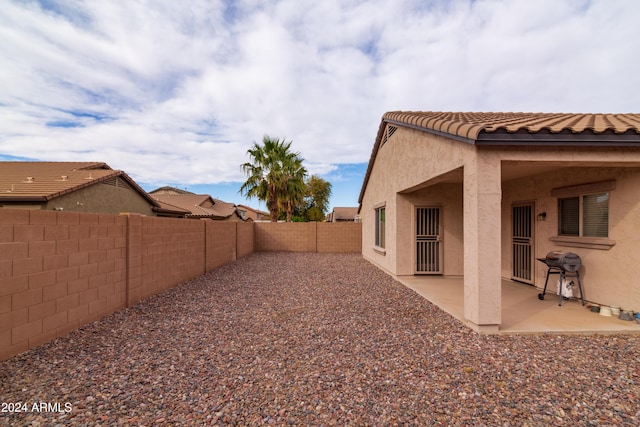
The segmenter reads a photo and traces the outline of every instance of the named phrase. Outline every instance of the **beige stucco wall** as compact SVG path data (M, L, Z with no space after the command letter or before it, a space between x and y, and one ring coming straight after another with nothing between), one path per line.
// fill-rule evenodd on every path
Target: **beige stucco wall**
M461 168L465 162L472 158L475 150L473 146L411 129L399 128L378 151L363 198L360 214L363 223L362 236L363 256L392 274L400 275L413 274L413 266L408 254L413 253L413 244L407 242L413 233L413 223L404 218L412 218L413 204L417 199L408 193L427 187L425 180L432 177L436 179L432 184L438 184L438 178ZM374 248L375 236L375 206L386 205L386 251L382 252ZM452 198L440 200L434 199L426 202L436 205L453 205L454 194ZM459 275L461 270L450 267L450 272L445 270L445 274ZM445 253L445 260L454 260L450 254ZM434 190L425 190L427 194L435 195ZM398 222L398 214L403 215L402 220ZM405 191L406 195L398 195L400 191ZM396 247L398 241L403 242Z
M511 207L514 202L531 201L535 204L535 214L545 211L547 215L544 221L534 221L535 229L534 241L536 258L541 258L553 250L578 253L582 260L584 267L580 270L586 299L600 304L611 305L640 311L640 283L636 278L640 277L640 204L638 200L640 184L640 168L632 167L625 168L570 167L553 170L533 176L503 183L502 215L504 219L502 227L502 276L510 279L512 268L511 241ZM609 249L596 249L560 244L549 239L557 235L558 217L557 198L550 195L552 188L613 180L617 183L615 189L610 192L609 221L609 239L615 241L615 245ZM534 283L538 288L543 288L547 268L543 263L534 262ZM552 274L548 289L554 293L558 276Z
M398 221L398 252L404 254L398 258L397 269L397 275L413 275L415 271L415 207L440 207L441 211L442 231L441 241L443 246L443 274L447 276L463 276L463 270L463 211L462 206L463 202L462 185L455 183L443 183L415 191L408 194L399 194L397 207L401 214L412 219L411 221Z
M132 213L137 213L148 216L155 216L150 202L139 193L133 189L122 187L117 187L106 184L99 183L56 198L50 201L43 209L52 210L61 207L63 211L72 212L80 212L114 214L118 214L127 212Z
M413 270L413 237L414 207L425 203L400 195L414 193L419 189L447 183L457 183L461 189L462 199L463 236L464 242L462 255L455 253L454 257L445 255L446 260L454 261L457 256L460 263L455 271L450 265L451 274L459 274L461 266L464 276L464 316L478 330L497 331L501 314L500 258L490 254L500 253L500 158L493 151L480 151L473 145L406 128L398 128L391 138L379 148L362 201L361 213L363 224L363 256L393 275L411 274ZM386 246L383 251L375 247L375 208L383 204L386 208ZM445 252L450 249L445 244Z
M496 330L501 320L501 277L511 277L511 245L510 238L511 204L515 201L535 201L537 212L545 210L548 216L546 222L536 223L536 256L541 257L554 248L579 253L584 261L583 277L587 299L606 304L639 306L630 308L640 310L640 287L631 282L640 272L634 255L640 250L637 226L640 215L637 205L639 179L635 168L640 168L640 149L632 147L599 148L595 147L483 147L447 139L424 132L400 127L386 143L378 150L361 204L363 257L394 275L413 274L414 252L414 213L417 206L442 206L445 224L445 275L464 275L465 318L480 330ZM609 251L582 248L560 247L548 238L557 233L557 199L549 194L552 188L610 179L614 176L618 185L610 200L610 238L617 242ZM375 221L375 207L386 206L386 246L384 250L374 247ZM546 267L541 262L536 267L536 285L543 286Z

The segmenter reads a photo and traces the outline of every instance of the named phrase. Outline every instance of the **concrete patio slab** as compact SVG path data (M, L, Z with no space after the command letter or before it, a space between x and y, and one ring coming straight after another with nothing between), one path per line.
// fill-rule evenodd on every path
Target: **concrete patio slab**
M582 306L579 299L564 300L559 307L557 294L547 292L543 301L537 297L541 290L536 287L508 280L502 280L502 322L499 328L499 334L542 333L603 334L616 334L627 333L640 334L640 325L634 321L623 321L614 316L606 317L590 311L588 305ZM439 276L417 276L395 276L398 281L425 298L465 324L463 300L463 277L452 278Z

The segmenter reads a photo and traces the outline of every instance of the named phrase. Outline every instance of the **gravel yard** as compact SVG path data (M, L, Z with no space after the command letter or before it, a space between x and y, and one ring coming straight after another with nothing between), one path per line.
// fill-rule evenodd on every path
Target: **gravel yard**
M480 336L355 254L256 253L98 321L70 334L0 364L0 399L4 410L15 409L18 401L25 413L0 412L0 425L111 425L115 426L186 425L418 425L561 426L640 425L640 336L566 336L552 335Z

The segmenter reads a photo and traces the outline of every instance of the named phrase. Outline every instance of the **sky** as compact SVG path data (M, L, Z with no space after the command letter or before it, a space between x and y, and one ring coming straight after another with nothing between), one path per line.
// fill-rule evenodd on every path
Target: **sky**
M381 118L386 111L432 111L640 113L640 2L636 0L263 0L129 0L125 1L65 0L0 0L0 160L99 161L126 172L147 191L167 185L266 210L257 199L247 200L237 191L246 178L239 165L248 161L247 150L265 136L292 141L292 150L300 153L310 174L317 174L332 184L331 207L356 205Z

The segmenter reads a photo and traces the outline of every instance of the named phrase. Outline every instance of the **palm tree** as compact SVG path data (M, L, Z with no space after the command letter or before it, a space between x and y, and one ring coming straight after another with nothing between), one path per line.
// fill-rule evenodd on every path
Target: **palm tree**
M286 212L286 221L291 223L293 210L304 202L305 189L305 184L304 180L307 173L306 169L302 165L303 159L297 156L293 157L288 157L283 163L283 175L281 191L279 199L280 207Z
M270 213L271 222L277 222L279 204L286 200L285 195L289 188L296 188L297 174L301 168L306 173L301 164L302 160L297 153L289 151L292 143L277 139L273 139L265 134L262 145L254 143L253 147L247 151L251 161L241 165L242 170L248 175L248 179L241 187L239 192L243 195L250 198L254 197L264 201Z

